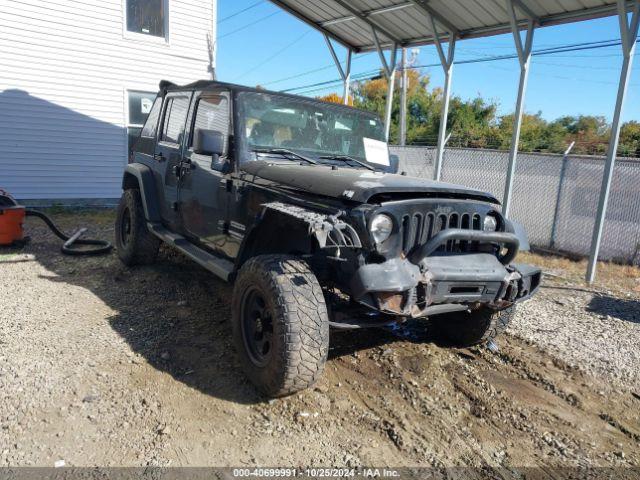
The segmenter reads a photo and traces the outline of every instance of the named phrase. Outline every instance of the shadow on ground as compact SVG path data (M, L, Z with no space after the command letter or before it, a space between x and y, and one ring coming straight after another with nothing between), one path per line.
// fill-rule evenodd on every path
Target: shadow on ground
M265 400L245 378L235 356L231 339L230 310L231 286L219 280L215 276L168 247L162 247L158 262L153 265L128 268L121 264L115 253L96 257L70 257L60 254L58 240L43 233L47 230L34 220L29 220L29 228L34 239L22 252L31 254L48 270L57 275L45 277L53 283L63 282L88 289L116 313L108 318L110 325L130 346L133 352L140 355L157 370L168 373L175 379L206 394L230 401L246 404L257 403ZM423 323L417 322L394 328L332 332L329 359L335 359L365 349L392 343L400 340L427 343L430 339ZM97 238L108 238L113 236L111 225L105 223L101 228L91 228L87 235ZM80 223L89 219L79 218L73 220ZM22 253L13 248L8 254Z
M596 295L591 300L587 308L591 311L601 315L607 315L622 320L635 323L640 323L640 302L636 299L621 299L605 295Z

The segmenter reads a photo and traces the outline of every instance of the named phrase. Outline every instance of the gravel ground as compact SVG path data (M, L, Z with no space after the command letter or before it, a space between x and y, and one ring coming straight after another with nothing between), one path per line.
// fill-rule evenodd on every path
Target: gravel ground
M326 372L316 387L284 399L269 401L259 396L240 373L229 339L229 287L179 255L165 250L156 266L125 269L114 255L81 259L59 255L59 241L31 219L27 228L35 240L23 250L0 252L0 465L52 466L62 460L69 466L143 466L147 465L230 466L356 466L360 465L505 467L606 466L640 466L640 401L638 343L638 298L561 288L544 288L536 298L523 306L508 333L499 339L500 352L494 354L485 349L448 349L436 345L422 322L413 322L402 330L334 333ZM58 216L67 230L78 223L88 224L94 236L112 237L111 215L92 216Z
M515 320L509 328L510 333L528 341L586 372L623 386L639 388L640 384L640 299L629 293L620 297L615 296L609 292L583 292L579 287L546 285L539 293L535 300L524 304L519 310Z

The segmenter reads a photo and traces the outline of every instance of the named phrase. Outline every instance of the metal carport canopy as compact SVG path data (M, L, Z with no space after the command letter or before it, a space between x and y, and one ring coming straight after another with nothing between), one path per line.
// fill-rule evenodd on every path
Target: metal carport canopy
M594 280L615 163L621 125L621 118L627 92L640 24L640 0L365 0L269 0L274 4L289 12L323 34L344 84L343 102L348 103L352 53L377 51L388 83L384 118L385 136L389 140L394 87L397 69L396 54L398 48L434 44L445 75L443 99L434 170L434 180L440 180L445 146L448 138L446 131L456 40L512 33L520 67L520 72L502 210L507 218L510 212L527 83L530 69L534 31L539 27L584 21L617 14L619 22L623 59L609 143L593 233L587 276L589 284ZM348 49L344 68L338 59L332 40ZM386 49L390 50L389 60L382 51Z
M511 32L509 13L504 0L413 0L409 1L383 0L269 0L274 4L287 11L355 53L377 50L371 27L376 29L380 37L380 45L389 49L395 42L398 47L406 47L433 44L436 38L430 26L429 14L433 16L439 36L447 37L449 32L456 31L458 39L474 38ZM527 12L529 17L535 18L537 26L546 26L587 20L616 14L616 0L520 0L514 2L521 12Z

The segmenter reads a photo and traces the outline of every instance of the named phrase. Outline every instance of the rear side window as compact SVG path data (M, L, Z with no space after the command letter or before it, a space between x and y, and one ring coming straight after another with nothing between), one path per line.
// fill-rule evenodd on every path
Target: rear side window
M230 121L229 100L227 96L222 94L217 94L213 95L202 95L197 103L195 120L193 132L195 133L198 129L215 130L223 133L225 140L225 151L227 151L229 132L230 134ZM193 134L190 144L193 145Z
M162 98L158 96L155 100L142 129L141 133L141 137L154 138L156 134L158 122L162 104Z
M182 134L183 135L186 116L188 111L189 101L188 97L172 97L167 99L165 108L163 129L160 140L172 143L180 143Z

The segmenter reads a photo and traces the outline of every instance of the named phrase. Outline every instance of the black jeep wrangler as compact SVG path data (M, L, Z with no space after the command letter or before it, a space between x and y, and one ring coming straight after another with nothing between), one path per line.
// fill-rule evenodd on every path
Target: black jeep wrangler
M123 176L123 193L116 220L116 241L119 258L128 265L154 262L161 242L166 242L221 278L235 283L232 302L234 341L249 380L270 396L283 396L312 385L320 375L327 357L330 327L346 329L380 326L415 318L426 318L451 345L467 346L487 342L504 330L514 313L515 304L530 297L539 286L541 274L537 268L511 263L519 250L528 245L521 227L501 216L495 196L463 187L397 174L397 157L390 156L380 118L361 110L300 97L205 80L180 87L163 81L147 120L133 148Z

